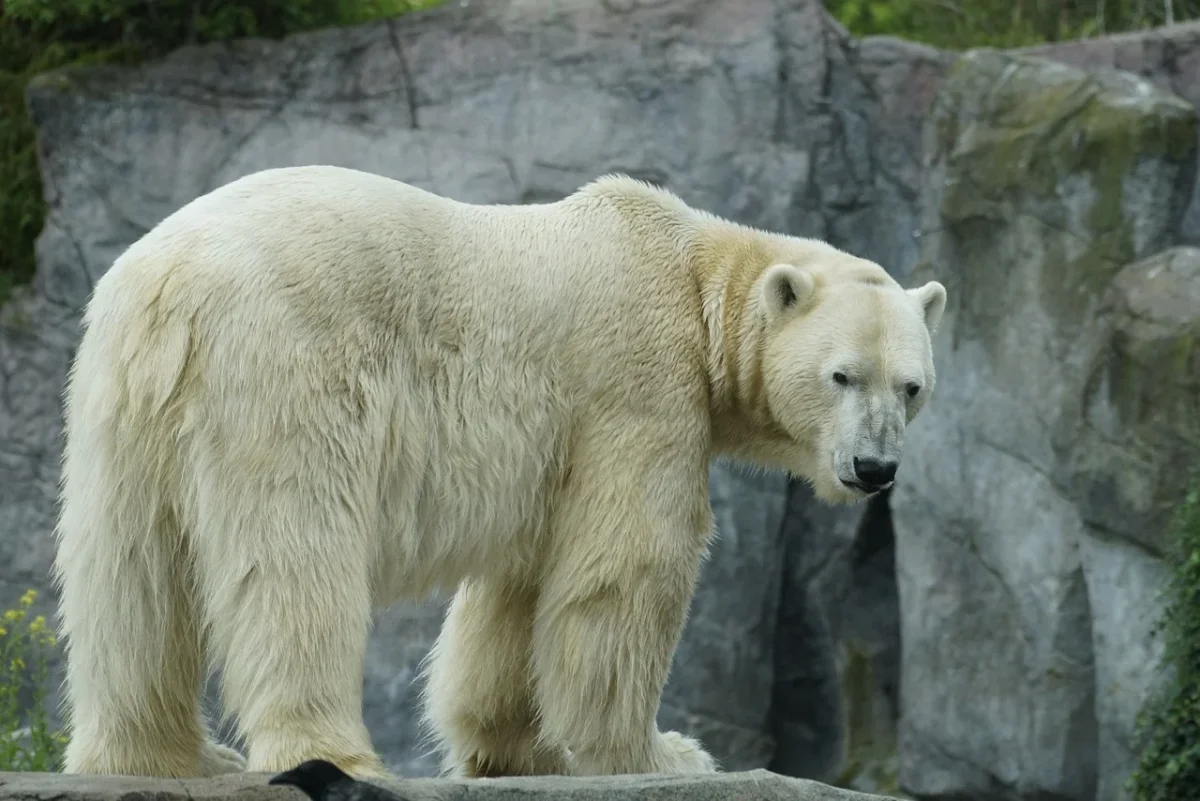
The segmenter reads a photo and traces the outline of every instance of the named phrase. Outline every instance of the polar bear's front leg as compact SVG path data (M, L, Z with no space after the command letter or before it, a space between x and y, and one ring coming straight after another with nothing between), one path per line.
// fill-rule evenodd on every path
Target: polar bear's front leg
M715 762L697 741L676 732L658 732L656 721L660 698L685 619L711 528L706 455L686 446L654 441L652 433L634 433L626 442L654 443L653 458L641 453L614 453L612 434L597 452L612 455L575 464L557 508L533 633L533 663L544 738L570 747L572 773L576 775L639 773L699 773L716 771Z
M536 599L532 589L509 586L499 581L469 580L459 587L450 606L440 634L431 653L424 695L425 719L443 752L443 771L452 777L469 778L511 775L561 774L566 771L566 756L561 745L540 742L530 676L530 640Z

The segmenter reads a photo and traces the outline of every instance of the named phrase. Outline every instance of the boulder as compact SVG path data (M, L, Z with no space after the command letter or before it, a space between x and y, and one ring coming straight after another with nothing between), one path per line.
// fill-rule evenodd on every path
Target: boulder
M911 280L940 279L951 299L935 344L939 383L930 407L912 426L902 475L892 495L901 619L902 658L900 748L902 785L920 797L1116 799L1127 760L1111 761L1131 723L1135 705L1111 694L1112 683L1136 674L1129 691L1145 685L1153 664L1131 669L1129 659L1149 653L1150 583L1157 577L1163 515L1178 485L1180 460L1194 455L1195 367L1179 306L1155 306L1154 294L1169 284L1178 293L1187 267L1149 288L1146 265L1122 270L1171 246L1195 177L1197 124L1193 106L1129 73L1103 70L1090 73L1044 59L985 51L969 52L954 64L940 89L927 132L921 259ZM1187 355L1146 368L1133 367L1130 348L1159 352L1172 346ZM1149 306L1158 324L1139 329L1136 347L1127 332ZM1153 397L1144 388L1145 369L1158 370Z
M1161 643L1153 634L1161 609L1161 592L1168 574L1160 559L1163 533L1196 468L1200 447L1200 248L1176 246L1121 269L1112 283L1104 312L1110 326L1107 343L1093 363L1084 402L1084 433L1076 453L1076 474L1072 482L1089 535L1079 541L1092 621L1099 754L1098 799L1126 799L1124 782L1137 764L1133 725L1145 699L1159 687Z

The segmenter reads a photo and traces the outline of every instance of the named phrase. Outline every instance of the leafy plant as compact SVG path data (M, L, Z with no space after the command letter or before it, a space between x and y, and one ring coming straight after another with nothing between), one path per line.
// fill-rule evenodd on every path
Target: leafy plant
M29 617L29 611L38 594L32 588L22 596L17 607L6 611L0 624L0 771L53 771L58 768L65 743L64 734L51 728L45 704L45 693L49 670L49 654L58 645L43 616ZM27 721L22 721L22 702L28 702Z
M1200 475L1192 488L1179 509L1172 528L1171 555L1172 572L1165 590L1165 603L1159 629L1164 636L1164 664L1170 675L1161 692L1147 703L1137 724L1141 750L1140 763L1128 782L1134 801L1177 801L1195 796L1200 785Z

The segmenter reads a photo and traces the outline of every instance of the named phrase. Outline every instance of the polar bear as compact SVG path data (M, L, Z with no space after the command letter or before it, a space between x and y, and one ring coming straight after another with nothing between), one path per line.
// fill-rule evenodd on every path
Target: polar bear
M853 503L893 484L907 426L935 388L930 338L947 302L941 283L905 290L880 267L819 241L760 231L693 208L672 192L615 174L599 178L558 202L522 206L468 205L377 175L329 166L270 169L238 179L180 208L125 251L95 286L65 393L66 441L54 571L67 647L65 771L181 777L249 770L276 773L312 759L325 759L357 778L389 777L362 722L362 673L373 610L444 587L456 592L427 666L424 715L451 776L713 772L716 763L697 740L655 726L660 697L713 529L706 470L715 454L791 471L830 503ZM221 669L223 712L234 720L248 756L215 742L199 709L201 685L211 666Z

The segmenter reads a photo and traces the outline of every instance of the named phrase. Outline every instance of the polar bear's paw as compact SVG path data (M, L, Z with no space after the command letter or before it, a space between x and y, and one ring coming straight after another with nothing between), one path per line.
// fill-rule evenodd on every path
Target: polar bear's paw
M716 761L704 748L698 740L674 731L661 732L659 736L665 763L661 772L674 774L718 773Z
M698 740L675 731L655 732L650 741L638 748L616 752L604 751L570 751L570 775L581 776L624 774L660 774L664 775L705 774L718 772L716 761L707 752ZM631 752L638 754L635 758L630 757Z
M204 744L201 760L200 770L203 777L213 777L227 774L244 772L248 761L236 750L224 745L209 741Z

